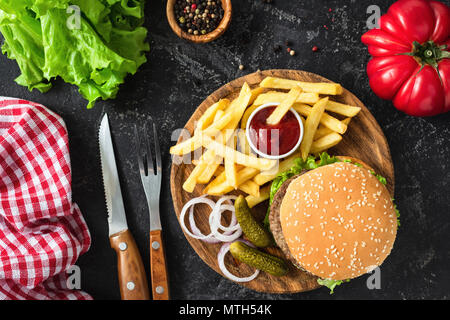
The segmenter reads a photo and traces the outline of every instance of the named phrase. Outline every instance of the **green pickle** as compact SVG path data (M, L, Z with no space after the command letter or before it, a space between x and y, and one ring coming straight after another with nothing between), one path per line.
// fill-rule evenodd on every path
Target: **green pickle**
M272 275L277 276L282 276L286 275L288 271L288 267L284 260L266 253L262 252L247 245L240 241L235 241L230 246L230 252L234 258L248 265L261 270Z
M271 235L253 216L245 198L241 195L235 200L235 211L236 217L239 223L244 234L251 243L258 247L262 248L267 247L273 245L273 240Z

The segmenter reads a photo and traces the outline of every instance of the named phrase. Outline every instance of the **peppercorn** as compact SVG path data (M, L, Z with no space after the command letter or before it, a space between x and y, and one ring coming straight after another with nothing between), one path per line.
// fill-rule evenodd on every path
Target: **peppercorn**
M220 1L202 0L176 0L174 6L175 17L179 26L183 31L194 34L196 30L198 34L206 34L216 29L225 14ZM190 28L192 32L189 32Z

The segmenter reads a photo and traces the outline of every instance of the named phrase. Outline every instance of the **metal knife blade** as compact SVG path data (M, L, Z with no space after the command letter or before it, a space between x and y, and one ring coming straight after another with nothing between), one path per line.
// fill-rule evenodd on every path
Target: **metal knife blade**
M108 213L109 231L110 236L128 229L124 206L122 196L119 178L114 154L114 150L112 142L108 117L106 113L101 122L99 133L99 139L101 163L104 187L106 204Z

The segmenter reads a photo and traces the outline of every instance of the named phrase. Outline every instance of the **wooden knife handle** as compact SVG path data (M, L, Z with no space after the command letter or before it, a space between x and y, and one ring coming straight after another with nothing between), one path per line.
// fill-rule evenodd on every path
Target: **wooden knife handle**
M153 300L169 300L169 294L168 277L166 261L165 257L165 253L162 240L161 230L150 231L150 253L151 273L151 277Z
M150 298L147 279L144 266L138 249L135 241L129 229L110 236L110 241L111 247L116 251L118 260L118 272L120 291L122 300L149 300Z

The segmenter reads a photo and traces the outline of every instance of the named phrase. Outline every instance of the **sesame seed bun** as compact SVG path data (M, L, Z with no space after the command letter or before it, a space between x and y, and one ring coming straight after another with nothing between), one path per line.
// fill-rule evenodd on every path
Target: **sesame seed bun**
M339 162L305 172L287 181L274 197L269 218L272 232L277 243L290 261L302 269L321 278L335 280L351 279L371 271L382 263L390 253L396 237L397 227L396 214L392 200L386 187L366 168L362 168L347 162ZM361 164L357 159L351 159Z

